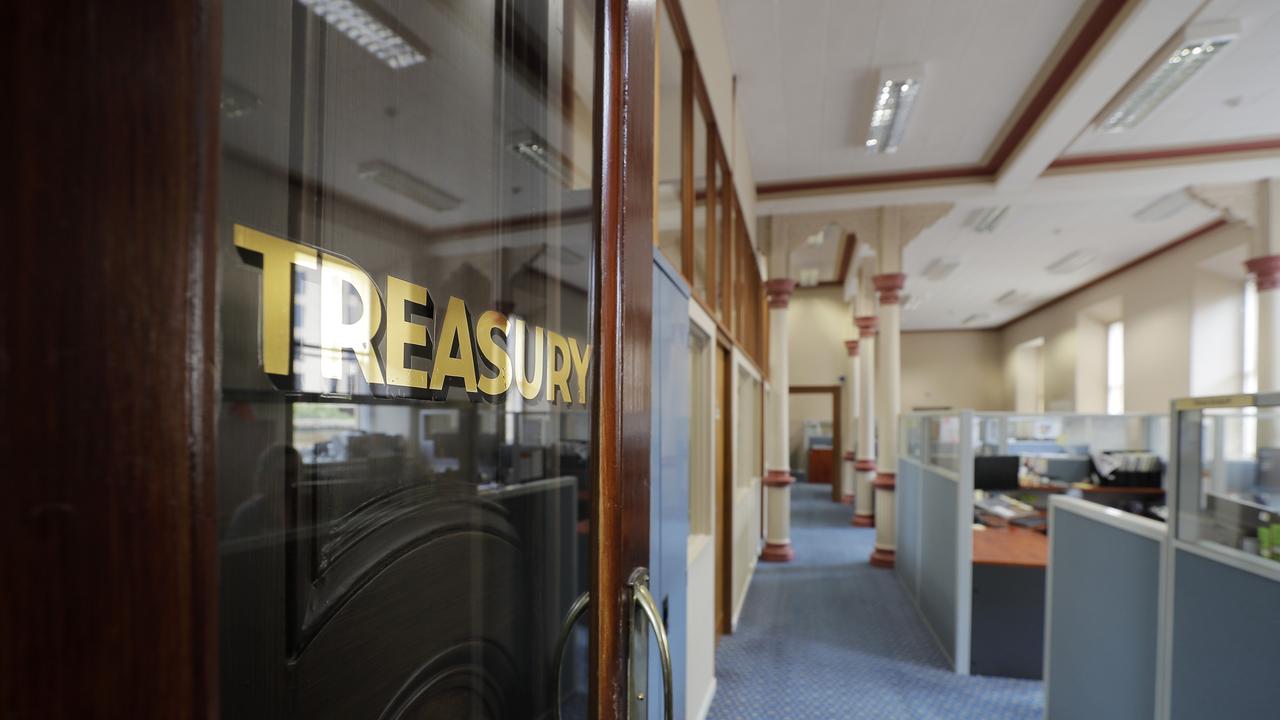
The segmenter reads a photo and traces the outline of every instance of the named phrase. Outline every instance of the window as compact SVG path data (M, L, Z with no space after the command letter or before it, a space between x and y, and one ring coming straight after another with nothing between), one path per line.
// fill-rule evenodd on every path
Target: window
M763 476L762 460L760 451L761 429L763 418L761 383L744 365L738 365L737 411L736 444L736 454L734 471L738 488L749 488Z
M1124 410L1124 327L1122 322L1118 321L1107 324L1107 337L1106 406L1108 414L1122 414Z
M683 56L671 18L664 3L658 3L659 15L658 61L659 87L659 109L657 163L658 167L656 239L660 249L677 271L688 274L683 264L683 185L682 157L683 95Z
M1251 277L1245 282L1243 305L1242 360L1242 391L1246 393L1254 393L1258 391L1258 294L1255 280ZM1256 408L1244 408L1244 416L1242 424L1242 449L1244 457L1253 457L1257 451L1257 425Z
M689 519L690 535L708 535L712 532L713 494L715 471L713 433L712 434L714 390L713 374L714 346L710 336L696 325L691 325L689 340L691 369L690 376L690 389L691 411L690 418Z

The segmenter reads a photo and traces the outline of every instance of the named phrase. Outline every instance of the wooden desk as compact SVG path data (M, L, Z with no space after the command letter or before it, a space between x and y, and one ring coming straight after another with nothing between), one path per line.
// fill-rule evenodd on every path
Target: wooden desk
M973 530L973 551L972 560L974 564L1014 567L1043 568L1047 567L1048 553L1048 539L1045 534L1025 528L1010 526L1003 528L987 528Z

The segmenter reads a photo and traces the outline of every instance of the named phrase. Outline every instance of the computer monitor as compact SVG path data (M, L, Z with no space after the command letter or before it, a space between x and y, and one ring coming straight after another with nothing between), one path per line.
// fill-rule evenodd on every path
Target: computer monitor
M983 456L974 458L974 490L994 491L1013 490L1019 487L1018 479L1019 457L1015 455Z

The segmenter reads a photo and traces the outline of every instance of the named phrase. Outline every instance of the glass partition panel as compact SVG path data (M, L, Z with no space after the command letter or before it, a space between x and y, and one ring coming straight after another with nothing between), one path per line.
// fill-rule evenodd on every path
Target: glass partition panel
M960 473L960 457L962 434L961 419L960 415L925 416L925 463Z
M1188 542L1206 544L1280 562L1280 407L1235 407L1188 410L1178 413L1176 538ZM1257 448L1251 448L1242 440L1247 436L1257 437Z
M220 397L217 433L221 714L229 718L544 718L556 714L552 655L565 613L588 585L589 509L595 486L589 459L595 239L593 231L594 3L581 0L471 0L467 2L228 0L223 7L219 251ZM562 664L566 714L586 714L587 629L579 623Z
M694 293L701 299L708 302L707 285L708 257L708 238L711 222L709 217L708 146L708 131L706 118L703 112L701 103L695 93L693 105L692 142L693 165L692 169L694 197L692 237L693 255L693 264L691 275Z
M666 3L658 2L658 52L659 84L657 211L657 238L659 247L669 262L683 274L683 243L684 239L683 216L682 160L683 156L683 88L682 84L683 56Z

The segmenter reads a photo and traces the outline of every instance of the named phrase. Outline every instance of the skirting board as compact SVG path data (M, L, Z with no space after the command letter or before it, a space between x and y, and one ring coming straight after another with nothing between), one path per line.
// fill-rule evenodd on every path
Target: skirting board
M697 712L691 720L705 720L709 713L715 694L717 687L717 679L713 676L709 685L707 691Z
M735 602L731 619L731 631L736 632L738 627L740 616L745 606L745 602L751 586L758 563L757 559L753 558L749 563L747 575L741 595Z

